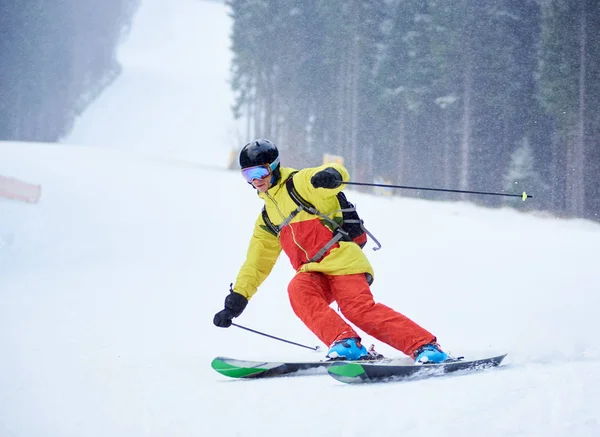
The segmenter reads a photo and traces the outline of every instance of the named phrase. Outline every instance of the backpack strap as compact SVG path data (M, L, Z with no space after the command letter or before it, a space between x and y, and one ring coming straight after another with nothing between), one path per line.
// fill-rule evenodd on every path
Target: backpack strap
M332 246L343 238L348 235L345 231L338 227L339 231L334 232L333 238L322 247L314 256L309 259L309 262L315 262L321 259L324 255Z
M330 223L333 227L333 238L325 244L322 248L309 259L309 262L315 262L321 259L328 250L336 243L341 240L348 241L352 241L352 239L346 231L334 220L329 216L322 213L300 195L295 188L292 176L286 182L286 187L291 198L301 209L309 213L317 216ZM330 213L352 211L352 208L344 209L343 208Z
M294 172L286 181L286 188L290 196L295 203L304 210L311 214L316 215L320 212L310 203L301 196L299 194L296 189L293 181L293 177L296 172Z
M348 235L341 227L337 222L327 215L323 214L318 210L309 202L302 197L297 191L293 182L292 175L286 182L286 187L290 196L295 203L303 210L311 214L316 215L328 222L333 226L333 231L335 232L339 230L346 236ZM337 212L345 212L341 209L330 212L330 214Z
M333 245L341 240L346 241L352 241L350 235L335 220L316 209L313 205L299 194L296 189L293 180L293 176L298 172L293 172L285 182L286 188L291 199L295 202L298 207L278 226L274 225L268 216L265 206L263 207L262 216L269 232L276 236L278 236L282 228L288 225L297 214L304 211L317 216L331 224L333 235L332 239L325 244L315 255L309 259L309 262L315 262L320 260L324 255ZM356 208L352 205L331 212L331 214L338 212L354 212ZM366 228L362 225L362 220L357 220L360 224L362 229L376 242L378 246L376 250L382 246L379 243ZM349 223L354 220L346 220Z
M265 224L267 228L266 230L270 233L277 237L283 227L287 226L296 215L300 212L305 209L305 205L307 206L309 205L316 211L312 205L303 199L296 193L297 197L291 196L294 201L299 207L291 213L279 226L275 225L270 219L266 210L266 207L263 207L262 212L262 217ZM286 181L286 189L287 187L287 182L290 181L293 176L297 171L292 173ZM293 181L292 186L293 188Z
M373 234L367 229L366 228L362 222L363 221L360 221L360 225L363 231L372 239L375 244L377 244L377 247L373 247L372 250L375 251L379 250L382 246L381 244Z
M298 206L302 206L304 210L312 214L320 217L334 225L334 233L341 236L334 240L333 240L326 244L323 251L319 251L315 256L316 257L320 254L319 258L336 242L343 238L347 241L352 241L352 239L344 229L335 221L328 216L319 211L309 202L300 196L295 187L291 176L286 182L286 187L290 196ZM345 219L343 223L358 223L363 231L376 243L377 247L372 248L374 251L378 250L382 247L380 243L372 233L365 228L362 220ZM343 207L337 210L332 211L331 214L338 212L344 213L355 212L356 208L351 203L347 208Z
M263 207L262 212L262 217L265 224L267 228L266 230L273 235L277 237L280 231L279 227L273 224L269 217L265 207Z

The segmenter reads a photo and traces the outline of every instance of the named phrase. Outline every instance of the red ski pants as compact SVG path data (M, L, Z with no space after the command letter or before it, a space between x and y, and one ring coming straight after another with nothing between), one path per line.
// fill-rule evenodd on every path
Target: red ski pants
M375 303L368 283L364 274L334 276L313 272L296 273L288 288L289 299L295 313L322 342L329 346L337 340L354 337L360 337L355 331L330 305L335 300L341 312L347 320L369 335L411 356L416 349L435 340L434 335L403 315L380 303Z

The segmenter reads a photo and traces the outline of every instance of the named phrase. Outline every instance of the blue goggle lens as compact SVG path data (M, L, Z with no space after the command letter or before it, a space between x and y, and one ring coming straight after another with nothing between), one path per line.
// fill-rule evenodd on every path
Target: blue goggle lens
M279 163L279 157L273 163L250 167L242 169L242 174L246 181L250 183L255 179L263 179L270 176L277 167Z
M250 182L255 179L262 179L267 177L272 173L267 165L263 166L258 166L242 169L242 174L246 180L246 181Z

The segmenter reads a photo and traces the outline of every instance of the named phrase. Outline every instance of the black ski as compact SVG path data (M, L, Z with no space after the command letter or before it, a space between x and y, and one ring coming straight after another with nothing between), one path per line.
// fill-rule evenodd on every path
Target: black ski
M450 373L462 371L476 371L499 366L507 354L503 355L476 360L464 361L458 360L436 364L410 365L399 365L379 363L335 362L328 369L329 375L339 381L346 383L367 383L405 380L413 378L418 379L426 377L440 376Z

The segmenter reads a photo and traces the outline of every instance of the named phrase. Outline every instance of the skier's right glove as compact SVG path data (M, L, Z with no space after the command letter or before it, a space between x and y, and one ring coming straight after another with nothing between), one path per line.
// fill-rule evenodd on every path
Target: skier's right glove
M247 298L236 292L230 289L230 294L226 297L225 302L224 309L215 314L213 322L216 326L224 328L230 327L232 323L232 319L239 316L244 310L248 302Z

